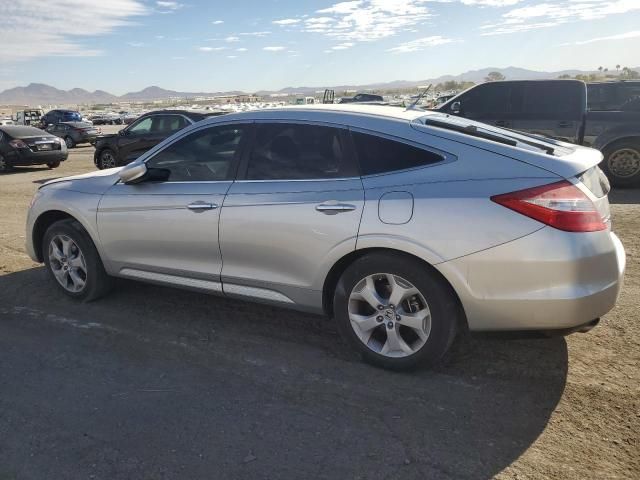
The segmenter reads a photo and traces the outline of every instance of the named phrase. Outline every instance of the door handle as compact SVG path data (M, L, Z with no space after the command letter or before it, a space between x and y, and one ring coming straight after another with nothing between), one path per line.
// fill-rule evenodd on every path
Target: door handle
M561 121L558 123L558 127L563 128L567 128L572 126L573 124L573 122L567 121Z
M217 209L218 205L217 204L198 201L187 205L187 209L192 210L190 211L198 212L208 210Z
M339 213L345 212L352 211L356 209L355 205L348 204L334 203L326 203L324 204L320 204L315 207L316 211L329 215L333 215Z

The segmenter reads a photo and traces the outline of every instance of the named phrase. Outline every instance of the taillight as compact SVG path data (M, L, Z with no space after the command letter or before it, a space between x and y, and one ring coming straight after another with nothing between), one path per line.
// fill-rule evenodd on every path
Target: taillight
M13 139L15 140L11 140L9 143L12 147L20 149L21 148L28 148L28 145L23 141L19 139Z
M560 230L572 232L588 232L604 230L608 227L593 203L584 192L568 181L564 180L559 182L504 194L492 196L491 200L505 207Z

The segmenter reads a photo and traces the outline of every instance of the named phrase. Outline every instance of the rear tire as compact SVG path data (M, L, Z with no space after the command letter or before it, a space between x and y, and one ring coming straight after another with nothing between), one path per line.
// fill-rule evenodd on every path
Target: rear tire
M372 253L355 260L342 274L335 291L333 308L339 331L343 336L361 355L366 362L388 369L401 370L422 366L431 366L440 361L450 347L455 337L460 318L457 301L451 288L437 273L416 259L401 254Z
M604 159L600 166L609 179L612 185L616 187L640 187L640 140L636 139L629 139L616 142L606 147L603 151Z
M47 165L49 169L53 169L58 168L61 164L60 160L55 162L51 162L47 163Z
M1 155L0 156L0 173L6 173L11 171L12 169L12 165L8 163L5 158Z
M65 294L76 299L87 302L95 300L107 294L113 286L113 279L106 274L103 264L92 240L80 223L70 218L53 223L45 233L42 245L42 253L47 270L51 279Z

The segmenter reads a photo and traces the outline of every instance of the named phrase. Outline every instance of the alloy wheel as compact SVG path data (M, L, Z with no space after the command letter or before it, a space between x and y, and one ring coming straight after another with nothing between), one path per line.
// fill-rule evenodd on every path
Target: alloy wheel
M113 155L110 151L105 151L100 155L101 165L102 169L107 169L117 167L115 158Z
M56 279L64 289L70 292L75 293L81 292L85 287L87 279L87 267L84 255L76 242L66 235L61 234L53 237L49 243L48 253L50 268Z
M374 352L387 357L399 358L408 356L417 352L425 345L431 330L431 314L425 298L415 286L400 276L387 273L368 275L355 285L349 297L348 312L351 326L357 337L370 349Z
M630 148L622 148L612 153L609 157L608 162L608 166L611 173L620 178L628 178L640 173L640 151Z
M65 139L65 143L67 147L68 148L72 148L74 144L72 139L70 137L66 137Z

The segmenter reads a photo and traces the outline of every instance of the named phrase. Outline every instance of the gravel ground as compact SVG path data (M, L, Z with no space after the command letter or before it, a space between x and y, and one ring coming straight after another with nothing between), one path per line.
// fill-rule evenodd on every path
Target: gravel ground
M57 478L128 479L200 478L461 479L505 478L618 479L640 478L640 312L640 191L612 192L614 228L626 246L629 267L619 304L591 333L548 339L519 335L469 335L459 339L447 361L439 369L402 374L386 372L362 364L339 339L332 322L324 318L188 292L122 281L110 297L91 304L78 304L62 296L47 281L42 267L32 263L23 250L26 208L37 186L47 179L93 170L93 147L81 146L56 170L33 167L0 177L0 480Z

